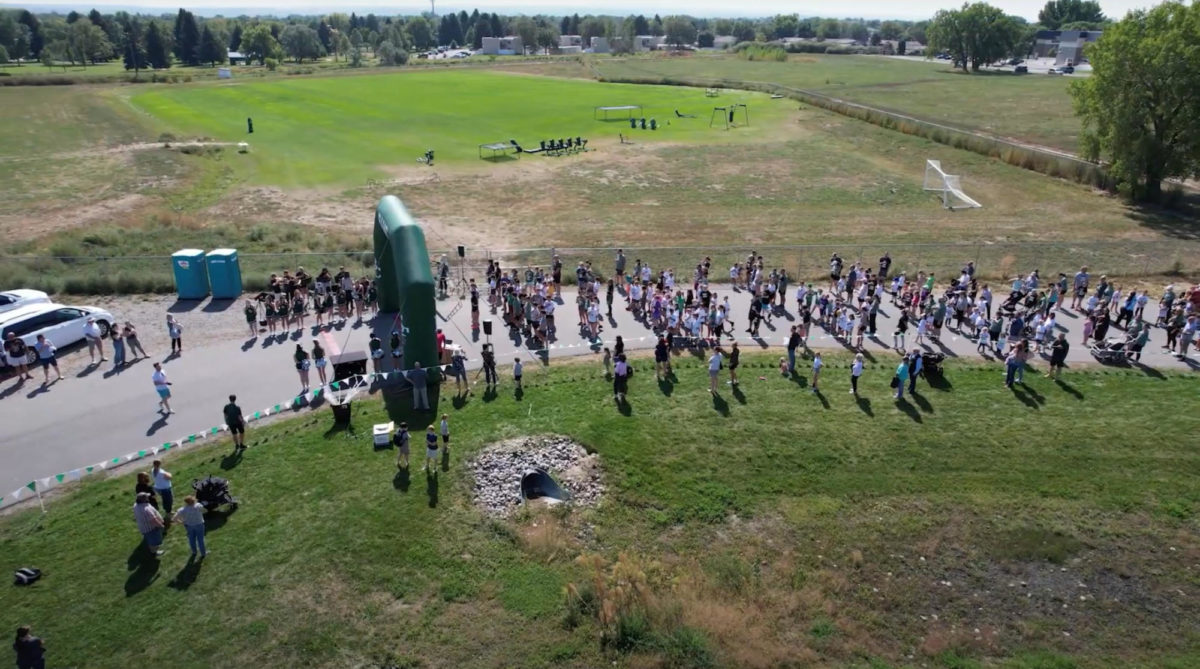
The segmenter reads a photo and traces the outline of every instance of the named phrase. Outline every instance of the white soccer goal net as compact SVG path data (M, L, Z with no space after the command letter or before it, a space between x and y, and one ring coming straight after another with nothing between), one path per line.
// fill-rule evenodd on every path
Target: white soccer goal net
M937 160L927 160L924 182L924 190L936 192L941 194L944 207L951 210L963 208L981 208L982 205L964 193L961 186L960 176L946 174Z

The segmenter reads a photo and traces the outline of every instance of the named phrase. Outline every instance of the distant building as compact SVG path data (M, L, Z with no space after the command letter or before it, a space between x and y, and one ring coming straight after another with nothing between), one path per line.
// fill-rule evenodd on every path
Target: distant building
M559 48L578 47L583 48L583 38L579 35L559 35Z
M651 51L657 49L664 41L664 37L660 36L646 35L639 35L634 38L633 51Z
M227 59L230 65L243 65L249 63L249 58L240 52L234 51L227 51Z
M524 55L524 49L522 41L519 36L507 36L503 37L482 37L482 53L486 55Z
M737 38L734 36L727 35L723 36L715 36L714 39L713 48L719 50L731 48L733 46L737 43Z
M590 51L593 53L611 53L612 49L607 38L600 36L595 36L591 38Z
M1088 31L1066 30L1062 31L1042 30L1037 32L1034 47L1034 56L1038 58L1055 57L1057 67L1069 64L1076 65L1085 59L1084 50L1087 44L1097 41L1102 36L1102 31Z
M895 54L899 54L899 43L905 42L905 51L903 55L924 55L926 51L926 46L918 41L912 40L882 40L880 46L889 45Z

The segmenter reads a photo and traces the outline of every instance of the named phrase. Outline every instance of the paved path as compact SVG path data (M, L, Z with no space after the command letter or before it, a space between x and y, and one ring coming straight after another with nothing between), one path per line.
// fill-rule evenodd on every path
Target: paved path
M312 331L283 340L260 337L248 342L225 341L206 345L195 338L202 328L191 327L183 356L166 359L164 367L173 383L173 414L165 418L157 414L157 399L151 384L152 360L141 360L117 374L106 369L87 370L41 390L39 369L35 381L18 388L9 380L0 389L0 423L5 429L0 445L0 492L7 506L9 493L32 480L55 475L179 439L222 423L221 410L229 393L237 393L240 406L249 414L293 397L301 391L291 356L298 342L311 349ZM740 345L747 354L766 346L783 347L795 315L793 304L769 326L764 324L759 341L744 332L750 296L718 287L718 298L729 296ZM558 338L544 354L550 362L568 356L597 355L600 346L592 347L577 333L573 288L564 291L565 305L557 311ZM439 302L439 325L453 342L465 346L473 367L478 367L480 337L471 337L469 305L452 300ZM655 336L620 305L614 305L615 320L607 322L602 336L609 347L617 334L622 335L628 349L652 348ZM510 365L515 356L524 358L532 375L541 359L536 353L505 335L499 317L492 316L497 328L494 336L502 383L511 378ZM327 350L367 350L371 325L340 326L320 335ZM1177 370L1200 369L1200 357L1181 362L1162 350L1165 332L1156 328L1141 360L1148 367ZM1081 318L1065 311L1058 319L1071 344L1069 363L1094 362L1080 342ZM867 342L866 350L880 360L889 352L897 309L888 305L878 322L882 340ZM976 357L974 342L945 331L941 349L950 356ZM841 349L841 344L819 328L814 328L809 343L818 349ZM239 301L225 311L208 313L198 305L195 312L212 319L242 319ZM382 314L373 325L383 333L391 332L392 317ZM909 330L910 347L916 327Z

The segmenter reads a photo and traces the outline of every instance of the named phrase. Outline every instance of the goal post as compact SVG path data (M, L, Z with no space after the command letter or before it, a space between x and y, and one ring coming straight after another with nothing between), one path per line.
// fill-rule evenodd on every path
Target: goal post
M966 195L962 189L961 178L956 175L950 175L945 172L939 160L927 160L924 179L924 190L940 193L942 201L944 207L951 210L965 208L982 208L980 203Z

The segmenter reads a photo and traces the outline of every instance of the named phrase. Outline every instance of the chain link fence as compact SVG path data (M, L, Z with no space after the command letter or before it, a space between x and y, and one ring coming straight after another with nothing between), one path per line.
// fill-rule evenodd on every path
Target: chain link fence
M743 262L752 250L764 256L768 268L785 268L795 279L816 280L827 276L831 254L838 253L846 263L860 262L874 269L885 252L893 259L891 273L924 271L947 277L957 274L966 262L973 261L981 279L1000 282L1038 269L1045 278L1061 271L1070 275L1086 264L1092 273L1127 278L1174 276L1193 281L1200 276L1200 242L1162 241L1157 242L1071 242L919 244L853 243L809 245L772 245L648 247L624 247L630 270L638 259L656 270L672 268L680 279L689 280L696 265L710 258L715 280L724 281L732 264ZM51 292L83 295L110 294L167 293L175 291L170 256L100 257L0 256L0 289L27 287ZM430 249L431 266L445 253L451 263L453 277L483 278L489 260L499 261L505 269L535 267L549 270L556 252L564 264L564 281L573 283L577 263L589 263L600 276L607 278L613 271L617 248L560 248L470 250L461 260L454 250ZM312 275L327 267L334 273L344 266L354 276L374 275L373 252L365 250L333 253L239 253L243 280L246 291L263 290L271 274L303 268Z

